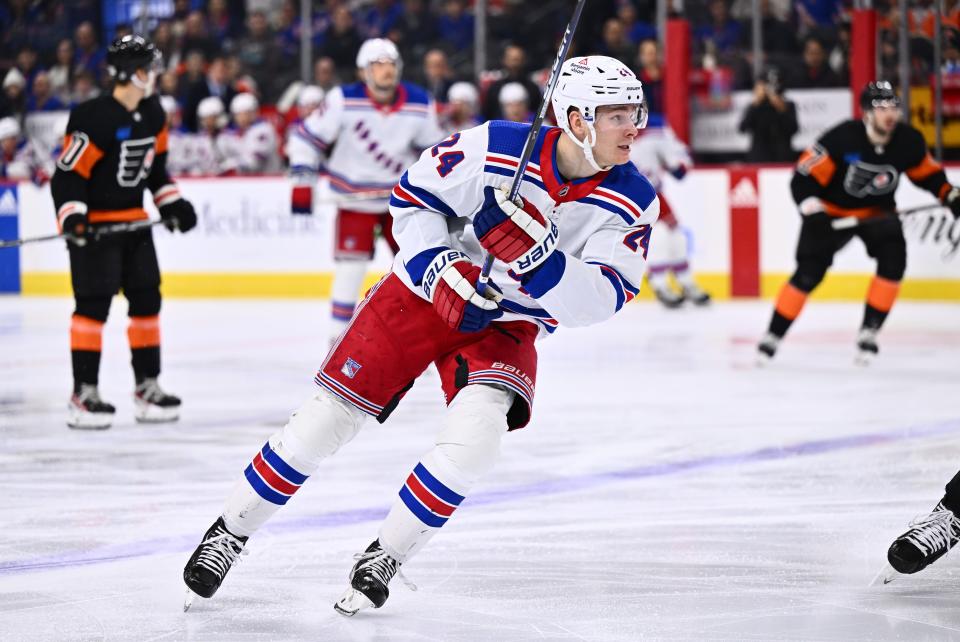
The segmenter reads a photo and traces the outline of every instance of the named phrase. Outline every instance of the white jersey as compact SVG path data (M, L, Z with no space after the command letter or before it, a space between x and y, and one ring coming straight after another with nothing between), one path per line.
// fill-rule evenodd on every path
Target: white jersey
M229 128L220 133L217 140L217 147L221 154L230 159L229 164L234 165L229 169L234 169L243 174L255 174L276 173L281 171L282 165L279 155L278 141L274 128L264 120L256 120L248 129Z
M608 319L637 294L644 273L649 236L659 212L659 201L652 185L629 163L575 182L564 182L553 162L561 129L542 128L519 193L559 227L557 250L563 260L547 264L521 283L503 263L496 262L490 277L504 292L502 321L522 319L538 322L543 336L561 325L573 327L590 325ZM492 121L454 135L422 153L420 159L403 174L390 199L394 235L400 247L392 270L413 292L426 299L420 285L431 260L447 247L463 252L478 266L484 257L471 220L485 203L493 203L493 188L511 180L531 125L501 121Z
M169 130L168 138L167 167L168 173L175 176L188 175L194 163L194 140L196 135L182 129Z
M314 181L321 170L327 174L333 191L342 194L356 194L366 192L389 192L396 184L403 171L416 160L421 150L440 141L446 135L439 128L434 104L425 90L413 84L403 82L398 85L395 102L388 106L380 105L368 97L366 86L360 82L331 89L323 102L299 127L292 131L287 146L291 174L299 181ZM387 210L387 197L366 200L351 200L349 209L361 212L381 213ZM332 146L333 150L324 168L321 163Z
M27 139L21 139L11 157L6 157L0 153L0 177L12 180L29 180L41 185L50 180L55 170L55 156L44 152L43 147Z
M668 125L660 119L651 118L646 129L642 130L636 141L632 144L630 158L642 175L648 178L657 190L661 190L664 173L669 173L679 178L693 164L689 150Z

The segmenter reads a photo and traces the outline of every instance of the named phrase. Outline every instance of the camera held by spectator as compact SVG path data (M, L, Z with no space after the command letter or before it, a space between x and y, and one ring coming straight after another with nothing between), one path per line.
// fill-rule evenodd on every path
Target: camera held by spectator
M798 130L795 104L783 96L779 70L771 68L755 82L753 100L747 109L739 126L740 132L752 134L752 141L745 160L752 162L792 162L796 157L791 145L791 140Z

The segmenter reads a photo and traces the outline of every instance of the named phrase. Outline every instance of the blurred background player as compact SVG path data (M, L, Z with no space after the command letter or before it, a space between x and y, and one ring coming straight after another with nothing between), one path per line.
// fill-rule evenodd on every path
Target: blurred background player
M49 181L55 169L55 162L52 156L44 152L40 147L22 135L19 123L15 117L0 118L0 178L11 180L29 180L38 185L42 185Z
M236 169L236 159L228 155L232 148L228 142L224 150L225 139L220 137L227 123L224 105L220 98L215 96L209 96L200 101L197 108L197 116L198 130L191 146L193 151L189 173L193 175L215 176L231 173Z
M693 163L688 149L659 114L651 114L646 129L642 130L632 147L630 158L642 174L652 182L660 198L660 214L652 234L648 260L647 279L657 299L668 308L677 308L686 300L698 305L707 305L711 297L695 283L690 268L691 231L679 224L675 214L661 191L664 175L668 173L678 180L682 179ZM671 274L681 288L679 292L672 287L669 278Z
M313 209L313 191L322 162L333 146L325 168L333 192L351 197L349 203L338 208L335 233L331 339L339 336L352 316L369 261L373 258L377 233L383 237L395 253L397 248L392 232L392 221L388 211L388 195L407 167L415 161L421 150L440 141L445 134L439 129L434 104L423 88L401 80L402 61L395 45L389 40L376 38L365 41L357 54L356 64L365 80L330 90L323 104L292 134L287 147L293 184L291 206L294 214L311 214ZM375 192L367 199L364 194Z
M180 109L176 99L171 96L161 96L160 101L166 116L166 124L168 132L167 172L175 176L188 174L194 162L195 153L193 147L195 136L191 134L182 126Z
M960 216L960 190L948 183L942 167L930 155L921 132L901 120L900 100L888 81L870 82L861 92L860 101L863 117L842 122L827 132L799 158L791 183L792 194L801 214L802 223L796 254L797 268L776 299L774 312L767 331L758 346L760 364L773 358L780 342L800 312L809 295L823 279L836 253L856 236L864 243L868 255L877 262L876 273L869 286L863 319L857 340L857 363L866 364L878 353L877 335L896 299L906 266L906 244L894 197L902 173L916 185L930 192L949 208L955 217ZM834 225L840 218L854 226L837 229Z
M445 133L450 134L477 126L481 123L477 116L479 107L479 92L471 82L460 81L452 84L447 92L448 102L441 121L441 127Z
M241 92L230 101L230 111L234 126L222 133L219 138L222 154L235 160L235 169L239 174L264 174L280 172L282 166L279 155L277 135L272 125L259 118L259 102L251 92Z
M182 198L166 169L168 137L165 114L158 98L152 95L160 60L159 50L139 36L125 36L108 47L107 63L115 84L112 91L72 109L64 144L51 185L59 229L67 236L75 307L70 329L74 388L69 405L68 425L72 428L101 429L110 427L115 409L99 397L98 382L103 327L114 295L121 289L129 304L129 339L135 383L135 416L138 421L174 421L179 417L180 399L161 390L157 381L160 371L160 274L150 229L99 238L95 236L99 224L147 220L143 202L143 189L149 189L162 218L171 229L190 230L197 222L192 205Z
M530 111L530 103L528 91L521 83L515 82L511 82L502 86L499 91L498 98L503 120L521 123L527 123L532 122L533 117Z
M326 92L318 86L314 85L304 85L297 91L295 116L289 122L285 129L285 134L284 138L285 148L284 154L289 160L289 146L290 140L297 130L311 113L322 105Z

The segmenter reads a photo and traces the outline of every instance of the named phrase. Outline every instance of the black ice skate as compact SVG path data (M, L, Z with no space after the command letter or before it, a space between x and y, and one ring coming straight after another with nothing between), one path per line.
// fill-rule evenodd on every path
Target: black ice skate
M228 571L244 552L244 546L248 538L234 535L227 530L221 516L206 532L202 541L188 561L184 569L183 577L188 589L183 611L189 610L195 594L205 598L210 598L216 593Z
M918 517L910 524L911 528L892 543L888 551L888 561L893 570L901 574L912 574L922 570L947 553L960 539L960 520L940 502L931 513ZM884 585L896 577L896 573L889 573L883 577Z
M75 391L70 400L68 407L69 414L67 424L71 429L102 430L110 427L115 413L115 407L101 399L96 385L88 384L81 384L79 391Z
M775 355L782 338L768 331L762 338L757 347L757 365L761 366L765 365L771 361Z
M859 333L857 341L857 355L855 359L856 365L869 365L878 354L879 351L876 339L878 332L877 328L862 327Z
M144 423L157 423L178 421L181 403L179 398L163 391L155 378L146 378L136 386L134 395L135 407L134 413L136 421Z
M399 572L400 564L380 547L379 540L374 540L363 553L355 555L356 562L349 575L351 586L334 605L336 611L345 616L352 616L361 610L372 607L381 608L389 596L388 584L396 574L414 591L415 586L406 580Z
M685 299L683 295L675 292L671 289L664 287L660 288L653 288L653 291L658 301L668 309L675 309L681 307Z
M691 302L695 305L699 307L705 306L709 304L711 300L711 296L705 291L696 285L683 288L683 298Z

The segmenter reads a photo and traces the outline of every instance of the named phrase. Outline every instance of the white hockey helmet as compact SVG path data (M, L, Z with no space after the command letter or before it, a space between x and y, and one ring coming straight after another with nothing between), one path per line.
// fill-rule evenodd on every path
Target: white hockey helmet
M16 138L20 138L21 130L19 123L15 117L6 117L1 119L0 120L0 141L12 137Z
M597 108L604 106L621 105L636 105L638 109L636 126L641 129L646 126L647 111L641 82L630 68L618 60L605 56L596 55L568 59L561 67L558 81L551 98L557 124L569 137L583 149L586 158L593 168L600 171L610 168L598 166L594 158L592 149L596 142L596 133L594 126ZM588 136L580 142L569 128L568 111L572 108L578 109L588 129Z
M402 75L402 60L399 52L396 46L391 40L383 38L373 38L365 41L361 46L357 54L356 65L358 68L366 70L367 67L374 62L393 62L397 68L398 77Z
M202 118L221 116L224 114L224 105L220 98L215 96L210 96L200 101L197 108L197 117Z
M318 86L314 85L305 85L300 91L297 98L297 105L300 107L316 106L323 102L325 95L324 90Z
M255 112L259 110L259 103L257 99L252 93L247 92L243 92L238 94L231 100L230 107L231 114L235 115L239 113L253 111Z
M460 81L451 85L447 93L447 98L448 102L463 102L469 104L474 107L478 106L479 98L479 94L477 89L471 82Z
M520 82L511 82L503 85L500 90L498 96L498 100L501 105L510 103L523 102L529 105L529 97L526 89Z
M175 114L179 109L178 103L174 97L167 95L162 95L160 99L161 104L165 113L170 114Z

